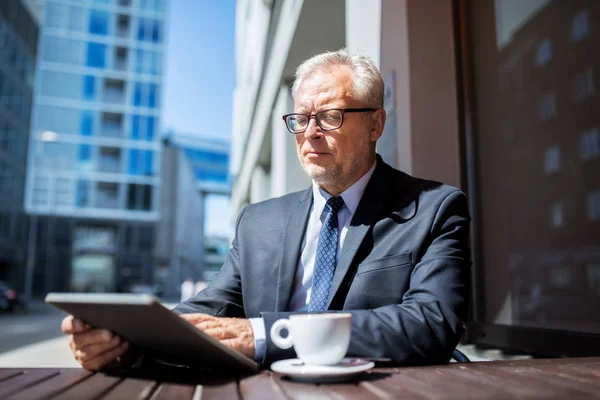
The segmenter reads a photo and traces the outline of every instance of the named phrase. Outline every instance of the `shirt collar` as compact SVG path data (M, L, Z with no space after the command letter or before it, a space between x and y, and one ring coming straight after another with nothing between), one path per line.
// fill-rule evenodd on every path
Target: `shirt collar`
M374 172L378 161L375 161L372 167L358 180L352 185L339 195L344 199L345 205L353 216L354 214L370 179ZM327 200L332 197L334 197L319 187L317 183L313 180L312 189L313 187L314 210L318 212L318 215L321 215L324 209Z

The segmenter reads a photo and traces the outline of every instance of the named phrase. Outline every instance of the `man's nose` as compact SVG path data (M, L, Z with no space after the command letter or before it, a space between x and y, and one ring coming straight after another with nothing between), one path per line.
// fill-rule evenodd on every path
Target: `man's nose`
M306 130L304 133L306 139L316 139L320 138L323 134L323 133L316 120L316 117L313 116L309 119L308 124Z

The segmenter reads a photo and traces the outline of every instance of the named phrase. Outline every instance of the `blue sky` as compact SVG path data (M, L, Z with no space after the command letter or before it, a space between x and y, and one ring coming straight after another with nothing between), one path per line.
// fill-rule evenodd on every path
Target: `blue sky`
M234 50L235 22L235 0L176 0L170 2L165 86L163 127L185 132L231 137L231 127L232 97L235 79Z
M166 60L165 91L163 98L163 127L181 132L203 135L217 135L222 137L231 138L232 121L232 99L235 80L234 46L235 30L235 0L174 0L170 2ZM229 200L222 196L208 196L206 206L206 216L205 227L208 234L231 235L231 213Z

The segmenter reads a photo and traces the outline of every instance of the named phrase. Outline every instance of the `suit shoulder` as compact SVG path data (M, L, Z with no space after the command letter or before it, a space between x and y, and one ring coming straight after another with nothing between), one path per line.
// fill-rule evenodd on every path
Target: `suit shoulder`
M443 199L454 193L465 195L459 188L438 181L425 179L412 176L402 171L391 168L391 178L395 184L393 186L405 192L408 187L410 192L417 192L430 197Z
M249 204L246 208L246 212L253 213L261 213L266 212L271 213L276 212L283 209L289 209L290 206L297 203L306 196L311 195L305 190L295 192L281 196L281 197L274 198L255 203Z

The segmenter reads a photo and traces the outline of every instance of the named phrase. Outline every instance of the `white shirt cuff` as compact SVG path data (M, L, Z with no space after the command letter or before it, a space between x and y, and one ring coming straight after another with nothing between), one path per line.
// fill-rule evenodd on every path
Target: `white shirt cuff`
M266 350L266 339L265 326L263 318L249 318L253 331L255 347L255 353L254 360L261 363L264 358Z

